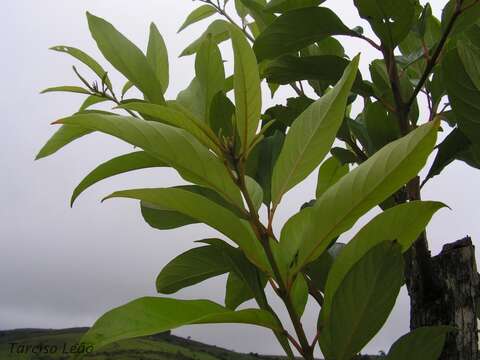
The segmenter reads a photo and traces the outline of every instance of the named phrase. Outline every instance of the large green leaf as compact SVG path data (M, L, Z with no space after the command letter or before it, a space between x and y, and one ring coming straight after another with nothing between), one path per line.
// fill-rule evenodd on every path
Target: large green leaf
M437 326L433 327L421 327L403 336L394 343L389 352L385 360L402 360L406 359L417 360L437 360L442 352L447 333L453 330L451 327L445 326Z
M132 110L140 113L149 117L149 119L157 121L186 130L204 145L209 148L214 150L219 151L215 134L212 131L204 122L198 119L187 110L182 107L183 106L176 102L168 102L168 106L152 104L150 103L133 101L135 102L127 102L119 107L122 108Z
M180 32L189 26L193 24L209 17L213 15L217 12L215 8L213 6L205 4L196 9L190 13L182 25L179 29L178 32Z
M281 55L297 51L333 35L351 35L355 37L356 33L347 28L341 21L334 12L326 8L318 7L310 7L289 11L278 18L268 27L264 30L256 40L254 46L254 50L259 61L267 59L273 59Z
M119 32L109 23L103 19L87 13L88 22L91 33L96 42L98 47L106 59L120 72L138 88L152 103L164 104L163 91L161 83L146 57L139 48Z
M415 19L415 10L418 0L406 0L402 1L402 6L399 6L398 1L394 0L355 0L355 5L359 12L361 17L367 20L376 34L382 41L386 45L393 48L401 42L407 35L411 29Z
M225 168L223 163L186 131L156 122L139 120L131 117L113 116L98 114L90 114L86 115L77 115L58 121L68 125L76 125L86 129L95 130L109 134L141 148L151 155L174 168L187 180L212 189L216 191L233 204L243 208L243 202L239 191ZM181 150L182 156L178 156Z
M446 205L441 203L428 201L415 201L396 206L385 211L378 215L360 230L346 246L342 250L336 259L329 273L326 284L325 291L325 305L328 309L333 301L333 297L344 278L356 263L369 251L383 241L394 240L400 245L403 252L407 251L425 228L435 213Z
M202 95L200 98L201 102L199 118L200 119L208 123L210 116L210 109L213 98L219 92L224 91L225 73L222 56L218 47L211 36L207 36L204 40L196 56L195 65L196 78L198 79Z
M445 56L442 63L443 78L451 104L455 114L459 128L473 143L480 143L480 119L478 116L480 109L480 90L476 87L465 69L461 58L458 53L457 49L451 49Z
M231 270L228 260L224 258L223 253L215 246L208 245L191 249L174 258L160 272L156 280L156 288L159 293L168 294L174 293L186 287L197 284L205 280L225 273Z
M326 1L324 0L271 0L266 7L266 9L272 12L276 12L281 13L301 8L317 6Z
M347 59L332 55L310 56L299 57L291 55L285 55L268 63L267 67L263 73L267 80L279 84L288 84L296 81L307 80L316 80L320 81L322 88L322 92L330 86L338 82L342 76L349 63ZM354 91L360 93L366 93L361 74L358 73L353 86Z
M333 296L334 300L330 308L324 305L322 312L327 311L329 315L324 321L320 323L321 330L319 339L322 351L329 359L348 360L354 357L371 339L381 328L387 319L393 307L404 280L403 267L403 259L399 245L394 242L385 241L373 248L362 257L352 268L346 276Z
M36 160L49 156L55 153L66 145L74 141L75 140L93 132L93 130L84 128L79 126L71 125L62 125L54 134L41 149L36 157Z
M352 61L343 76L334 89L313 104L294 121L287 135L281 152L274 168L272 180L272 198L274 204L279 204L283 194L303 180L319 165L329 150L344 118L347 100L358 70L359 56Z
M225 26L229 29L232 41L234 56L234 87L236 111L236 127L242 143L243 150L247 150L253 139L256 133L260 120L262 101L261 95L260 78L256 57L250 45L241 31L234 26L225 22Z
M322 165L319 170L316 191L316 198L318 198L329 188L333 185L345 175L349 172L349 168L348 164L343 164L333 156L325 161Z
M180 188L160 188L158 189L140 189L121 191L114 193L107 198L130 198L140 200L167 210L177 211L181 213L208 225L224 234L237 244L239 245L249 259L263 270L269 270L269 268L265 253L262 246L256 237L248 221L241 219L233 212L206 197L188 190Z
M288 221L282 230L280 243L291 260L291 275L296 273L304 266L322 254L329 245L331 240L350 228L363 215L369 210L387 198L415 176L423 167L436 142L438 121L434 121L420 127L404 137L389 144L342 178L322 195L313 206L302 210Z
M101 164L88 174L77 186L73 192L71 199L71 206L77 197L88 188L98 182L113 176L132 171L142 169L154 167L162 167L166 165L156 158L143 151L139 151L119 156Z
M89 55L79 49L72 47L60 45L61 46L55 46L50 49L52 50L68 54L80 61L90 68L100 79L104 80L105 84L111 89L112 87L111 83L108 77L106 70L94 59Z
M169 67L168 52L164 40L155 24L151 22L150 29L149 39L146 57L148 62L156 75L158 80L162 86L163 94L165 94L169 84Z
M424 183L430 179L440 174L449 164L455 160L459 160L466 161L471 166L480 167L480 162L473 163L464 157L471 152L478 151L466 136L456 127L445 139L442 143L438 145L438 152L432 165L424 181Z
M109 311L97 320L94 325L82 339L82 342L93 345L96 350L116 341L155 334L187 325L214 323L239 323L256 325L273 329L279 329L277 323L270 313L264 310L250 309L238 311L231 311L213 302L206 300L182 300L154 297L144 297Z

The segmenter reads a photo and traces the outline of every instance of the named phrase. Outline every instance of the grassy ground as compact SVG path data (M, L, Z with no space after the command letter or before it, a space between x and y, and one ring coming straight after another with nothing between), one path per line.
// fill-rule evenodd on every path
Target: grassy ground
M260 359L269 360L280 360L280 357L263 357L253 354L242 354L167 334L160 334L154 336L118 342L95 353L87 355L84 359L95 360L256 360ZM83 328L60 330L46 330L30 329L6 331L0 331L0 360L65 360L70 358L69 352L72 345L76 344L87 329ZM39 349L38 345L42 345L44 350L48 345L53 353L47 354L34 354L32 348L27 349L27 345L37 346L36 351Z

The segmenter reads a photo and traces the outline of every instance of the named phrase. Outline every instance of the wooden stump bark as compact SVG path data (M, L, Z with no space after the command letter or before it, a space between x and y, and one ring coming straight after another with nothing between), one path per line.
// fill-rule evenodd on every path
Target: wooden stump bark
M471 239L467 237L454 243L445 245L440 254L432 258L428 254L428 258L417 256L419 251L425 251L421 243L415 246L407 257L407 286L411 300L411 328L413 329L424 326L451 325L458 330L449 334L440 360L479 360L478 333L476 311L475 307L479 296L479 275L477 271L474 248ZM418 262L419 257L423 263Z

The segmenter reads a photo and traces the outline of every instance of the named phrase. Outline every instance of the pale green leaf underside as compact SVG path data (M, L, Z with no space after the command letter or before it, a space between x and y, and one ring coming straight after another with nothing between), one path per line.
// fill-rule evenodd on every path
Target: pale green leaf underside
M289 220L282 230L281 239L281 245L291 260L291 274L298 272L301 268L321 255L335 237L347 230L364 214L373 207L381 202L414 177L423 167L436 142L438 122L436 121L422 126L412 132L408 135L387 145L366 161L343 177L317 200L314 206L304 209Z
M63 119L59 122L68 125L76 125L86 129L99 131L121 139L144 150L150 155L174 168L187 180L206 187L216 191L228 201L243 208L243 201L239 191L221 161L191 135L184 130L156 122L139 120L132 117L95 114L87 115L77 115ZM179 151L183 153L179 157Z
M278 326L272 315L266 311L254 309L249 309L238 311L231 311L213 302L206 300L179 300L166 298L144 297L109 311L97 320L94 325L82 339L82 342L93 345L96 350L111 343L121 340L150 335L188 325L214 323L239 323L256 325L277 330Z
M400 245L403 252L407 251L420 234L425 228L432 217L437 211L446 205L438 202L426 201L415 201L396 206L385 211L378 215L363 227L343 249L340 254L336 259L329 273L325 288L325 308L330 307L334 295L342 280L354 265L365 254L372 248L384 241L390 240L394 240Z
M293 123L287 135L282 149L274 168L272 179L272 199L274 204L278 204L285 193L307 177L321 162L330 149L340 126L344 118L347 99L357 74L359 57L356 57L345 71L343 77L330 92L308 107Z

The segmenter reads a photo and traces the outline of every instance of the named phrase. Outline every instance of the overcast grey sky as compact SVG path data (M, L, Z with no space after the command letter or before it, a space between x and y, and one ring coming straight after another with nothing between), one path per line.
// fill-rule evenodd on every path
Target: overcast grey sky
M46 50L52 45L74 45L101 59L89 34L84 14L86 10L106 18L140 47L145 48L149 23L154 20L164 37L170 52L171 78L168 96L172 99L193 78L193 58L176 58L181 50L205 28L205 22L177 35L176 31L185 17L198 3L187 0L82 0L8 0L3 3L0 25L3 40L1 45L2 93L0 104L3 111L0 141L3 146L0 155L0 202L0 329L27 327L55 328L91 325L96 318L109 309L141 296L154 294L154 280L161 267L172 258L192 246L192 241L217 234L205 227L196 225L175 230L161 232L151 229L143 222L136 201L113 200L100 204L99 199L115 190L149 186L165 187L177 184L181 180L172 170L149 170L117 177L99 184L82 195L73 209L69 209L68 200L72 190L83 177L98 164L117 155L131 151L131 147L109 137L97 134L81 139L50 158L37 162L33 161L34 155L55 130L49 123L58 118L75 112L82 100L81 95L59 94L39 95L39 90L48 86L78 84L70 68L75 62L66 55ZM443 210L434 218L429 229L430 244L435 254L444 244L471 235L477 245L480 238L477 205L480 201L480 193L477 188L479 173L458 162L449 167L443 175L432 180L425 188L424 198L446 202L453 210ZM279 353L280 349L268 331L254 327L209 325L188 327L176 330L176 334L244 352ZM403 292L388 323L382 331L366 348L370 353L388 349L391 343L408 329L408 300ZM276 225L279 232L283 222L303 203L313 198L315 175L306 180L284 198L288 206L281 207ZM218 302L223 302L225 277L221 277L182 291L175 296L183 298L208 298ZM329 1L325 4L336 10L350 27L362 24L350 0ZM362 43L347 39L347 52L351 55L362 52L362 68L365 76L368 62L379 55ZM313 330L317 314L312 306L303 317L307 327ZM280 92L273 100L266 98L265 106L282 102L289 93ZM120 88L125 80L109 68L115 85ZM432 0L432 4L437 12L446 0Z

